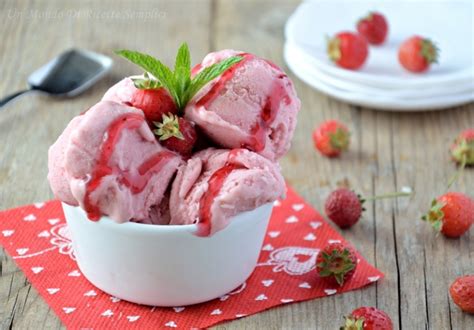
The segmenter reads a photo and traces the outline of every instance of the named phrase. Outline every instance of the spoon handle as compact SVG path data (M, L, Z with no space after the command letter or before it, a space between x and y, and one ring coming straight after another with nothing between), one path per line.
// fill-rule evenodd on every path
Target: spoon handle
M0 108L2 107L9 102L15 98L23 94L32 90L33 89L27 89L25 90L24 90L11 94L0 100Z

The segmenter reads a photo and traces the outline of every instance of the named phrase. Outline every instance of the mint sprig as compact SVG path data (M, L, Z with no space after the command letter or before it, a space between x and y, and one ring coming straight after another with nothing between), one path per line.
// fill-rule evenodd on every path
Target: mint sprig
M242 56L233 56L205 68L193 78L191 78L191 58L188 45L184 42L178 50L173 71L157 59L147 54L129 50L117 50L115 53L125 58L131 62L139 66L147 72L154 76L161 85L166 88L174 100L178 109L182 110L197 92L210 81L217 77L236 63L242 60Z

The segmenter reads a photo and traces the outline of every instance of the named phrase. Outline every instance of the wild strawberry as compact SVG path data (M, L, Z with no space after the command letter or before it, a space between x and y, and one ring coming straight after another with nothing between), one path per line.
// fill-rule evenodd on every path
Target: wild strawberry
M346 188L339 188L330 193L325 203L325 212L328 217L341 228L347 228L357 223L360 218L362 213L365 209L363 207L363 203L368 200L376 200L385 198L389 198L407 196L411 195L411 192L402 192L392 193L364 198L352 191Z
M154 132L159 138L160 143L167 148L177 152L184 156L189 156L197 140L197 134L193 123L181 117L174 116L172 113L168 115L163 115L163 119L162 122L153 122L157 127Z
M451 154L453 158L457 163L467 165L474 165L474 129L467 129L462 131L456 139L451 147Z
M354 251L351 247L345 246L340 243L331 243L324 248L318 255L316 262L316 270L320 277L328 277L335 280L339 286L343 285L345 281L349 280L353 275L357 266L357 257Z
M431 40L416 35L404 41L401 45L399 49L398 56L399 61L403 67L409 71L416 73L420 73L425 71L429 68L432 63L437 63L439 50L436 46Z
M462 193L456 192L449 192L442 195L432 201L431 207L427 214L422 217L422 220L427 221L432 225L434 229L440 232L447 237L454 238L458 238L466 232L468 231L474 221L474 200Z
M154 79L146 73L143 78L132 78L135 88L126 104L142 110L148 123L151 123L155 121L161 121L163 115L170 113L173 114L177 114L178 110L173 100L168 91L164 88Z
M388 25L386 20L383 14L376 12L370 12L368 15L358 21L357 26L357 30L361 35L365 37L370 44L378 45L382 44L385 40L387 35L388 29Z
M359 307L353 311L350 315L345 318L345 322L344 326L339 329L343 330L393 330L393 324L391 319L385 312L374 307Z
M350 135L349 131L345 125L341 123L336 120L329 120L324 122L319 126L314 129L313 134L313 141L316 148L318 150L324 155L328 157L335 157L339 156L341 152L347 150L350 142Z
M331 193L326 200L325 205L325 212L327 216L341 228L348 228L357 223L360 218L363 210L365 210L362 206L363 201L359 195L352 191L346 188L341 188L331 192Z
M366 40L364 37L352 32L340 32L332 38L328 39L327 44L327 52L329 59L341 67L354 70L360 68L366 61L368 54L368 45Z
M458 277L452 284L449 290L451 297L455 303L459 308L465 312L469 313L474 314L474 275L468 275L466 276Z

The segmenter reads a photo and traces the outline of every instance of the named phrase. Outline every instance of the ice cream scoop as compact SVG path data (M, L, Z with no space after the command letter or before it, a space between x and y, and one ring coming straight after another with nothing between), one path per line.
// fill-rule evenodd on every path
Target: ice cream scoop
M171 189L170 206L171 220L170 224L188 224L197 223L199 229L197 234L201 236L211 235L227 226L231 217L242 212L252 210L264 204L274 201L285 194L285 184L278 165L254 152L244 149L214 149L210 148L196 154L179 168Z
M193 69L193 75L197 74L205 68L231 56L243 56L242 60L235 64L205 86L191 99L185 110L185 116L196 123L207 135L217 143L227 148L247 148L258 153L271 160L277 160L287 152L296 126L296 117L300 107L300 102L290 79L281 69L271 62L251 54L230 50L225 50L208 54L201 63Z
M71 205L79 205L84 209L91 220L98 220L102 215L106 215L118 222L125 222L133 219L138 221L150 218L150 210L159 206L174 174L182 161L180 156L166 149L159 144L146 122L142 111L132 107L109 101L101 101L82 115L73 119L66 129L49 151L49 172L48 177L51 187L57 198Z

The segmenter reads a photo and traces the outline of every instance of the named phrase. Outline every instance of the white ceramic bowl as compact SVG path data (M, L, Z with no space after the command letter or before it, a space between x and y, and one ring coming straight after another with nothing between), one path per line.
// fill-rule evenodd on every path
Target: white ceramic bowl
M71 233L78 266L86 278L98 288L114 296L135 303L157 306L183 306L211 300L232 291L248 278L256 266L271 213L273 204L268 203L252 211L242 213L234 217L226 228L209 237L199 237L195 235L196 225L171 226L148 225L129 222L120 225L107 217L103 217L97 222L89 221L83 209L63 204L64 213Z

